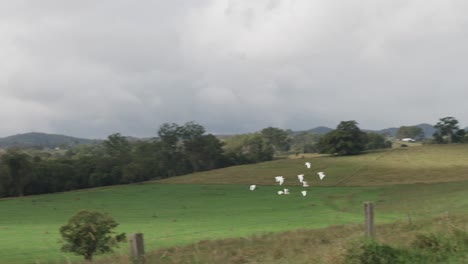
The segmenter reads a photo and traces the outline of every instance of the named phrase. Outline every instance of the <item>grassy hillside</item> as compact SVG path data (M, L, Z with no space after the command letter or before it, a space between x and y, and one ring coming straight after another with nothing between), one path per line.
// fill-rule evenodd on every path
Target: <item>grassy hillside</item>
M12 199L0 199L0 235L9 239L0 239L0 259L6 263L57 263L68 258L75 260L80 259L70 254L61 253L58 230L72 214L83 208L108 212L120 223L117 231L129 233L144 232L146 250L167 247L187 245L201 240L224 239L243 236L247 245L251 235L261 236L267 233L303 229L324 228L331 225L362 223L362 201L374 201L376 205L376 219L378 223L388 223L396 221L406 221L407 213L411 213L414 222L445 214L448 210L452 214L464 214L468 209L468 183L467 162L468 146L444 146L414 147L377 152L351 157L332 158L328 157L308 157L304 159L284 159L255 165L241 166L136 185L130 185ZM291 192L287 197L275 194L280 187L275 185L273 178L277 175L284 175ZM295 175L305 172L311 186L307 197L302 197L299 192L304 188L297 185ZM328 176L321 182L314 174L318 171L325 171ZM248 190L248 184L260 184L259 189L253 192ZM277 261L264 263L287 263L279 252ZM308 171L303 164L309 160L314 166ZM127 255L128 249L126 243L120 251Z
M306 155L304 159L284 159L258 164L239 166L165 179L157 183L223 184L248 184L275 185L274 176L281 175L285 177L285 185L300 186L295 175L306 173L305 178L313 186L364 186L443 182L468 180L468 145L432 145L419 147L399 148L372 152L368 154L344 157L333 157ZM327 175L323 182L319 180L316 173L323 170ZM312 163L311 169L306 169L304 164L307 160Z

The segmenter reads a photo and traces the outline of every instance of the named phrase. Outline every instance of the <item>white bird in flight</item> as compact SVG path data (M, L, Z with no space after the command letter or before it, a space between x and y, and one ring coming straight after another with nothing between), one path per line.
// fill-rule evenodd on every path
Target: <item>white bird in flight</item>
M305 181L302 182L303 186L304 187L309 187L308 183Z
M275 181L279 183L279 185L282 185L284 181L284 177L282 176L275 176Z
M309 169L310 169L311 165L311 163L309 162L305 162L306 167Z
M253 191L255 190L256 186L257 185L250 185L250 190Z
M323 173L325 172L319 172L317 173L321 181L326 175Z
M304 178L304 174L299 174L301 175L297 175L297 176L299 180L299 182L301 182L302 183Z
M305 196L307 195L307 191L303 190L305 191L301 191L302 195Z

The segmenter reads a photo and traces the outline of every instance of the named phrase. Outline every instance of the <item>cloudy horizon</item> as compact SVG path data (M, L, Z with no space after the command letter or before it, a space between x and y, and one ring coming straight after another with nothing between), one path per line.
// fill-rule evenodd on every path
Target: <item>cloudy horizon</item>
M122 0L78 1L45 0L41 1L26 0L22 1L0 1L0 118L3 124L0 129L0 137L34 131L90 138L103 138L113 133L139 137L152 137L164 122L183 123L194 120L212 133L225 134L251 132L270 126L296 130L305 130L320 126L335 127L341 120L356 120L362 129L379 129L424 123L435 124L441 117L452 116L458 119L462 128L468 125L465 101L468 96L468 75L464 72L468 53L468 2L453 0L444 1L422 0L407 1L361 0L342 1L332 0L264 0L246 1L222 0L126 1Z

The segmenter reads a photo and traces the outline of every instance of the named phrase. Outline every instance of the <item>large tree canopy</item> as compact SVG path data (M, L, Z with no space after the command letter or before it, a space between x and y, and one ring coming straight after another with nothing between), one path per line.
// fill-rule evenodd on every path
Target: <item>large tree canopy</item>
M358 123L353 120L349 121L343 121L338 125L336 129L326 134L320 139L318 144L319 152L323 153L339 155L350 155L357 154L362 151L366 148L367 138L366 133L362 132L357 125Z
M463 129L459 129L458 122L458 120L453 117L445 117L438 120L441 120L433 127L437 129L437 130L438 131L433 134L434 140L438 143L452 143L459 142L463 141L465 135L465 131Z
M288 135L287 131L277 128L273 127L269 127L261 130L260 132L264 138L270 142L273 147L275 151L285 151L289 150L290 146L290 141L291 141Z
M29 174L31 170L31 162L30 157L26 154L20 151L13 149L9 149L6 154L2 155L0 160L5 165L8 170L9 175L15 191L17 196L24 196L24 190L25 186L30 179Z

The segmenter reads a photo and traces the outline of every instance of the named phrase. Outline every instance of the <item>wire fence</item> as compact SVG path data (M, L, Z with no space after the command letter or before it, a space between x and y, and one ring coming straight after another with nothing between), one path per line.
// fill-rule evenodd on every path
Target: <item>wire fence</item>
M269 221L254 222L249 224L244 223L241 225L229 226L222 228L218 228L199 230L191 232L183 232L174 234L158 236L145 236L145 244L149 244L153 246L165 240L183 237L188 237L187 243L192 243L207 238L221 238L224 236L213 236L213 234L222 234L227 231L236 230L240 230L253 227L260 227L253 234L271 233L270 227L280 224L290 225L295 227L295 229L309 229L310 227L306 226L300 227L297 222L290 218L282 218ZM26 259L34 263L39 263L47 261L43 263L60 263L69 258L79 260L70 254L67 254L60 251L61 243L54 244L45 240L41 246L44 249L34 250L25 249L21 250L16 249L12 252L5 251L4 248L0 250L0 263L25 263L21 261ZM434 217L434 213L429 214L413 213L404 212L398 215L378 214L378 207L375 216L375 222L377 225L384 224L409 224L422 220ZM377 226L376 233L379 236L386 236L392 232L389 228L380 230ZM302 216L305 218L312 218L316 216L313 212ZM364 217L361 223L351 222L349 224L360 225L364 225ZM446 216L448 212L440 212L439 216ZM124 246L121 251L127 251ZM361 233L364 237L364 228ZM148 248L149 251L157 248ZM345 241L349 238L343 238ZM55 261L63 261L61 262L53 262ZM206 237L202 235L207 234Z

